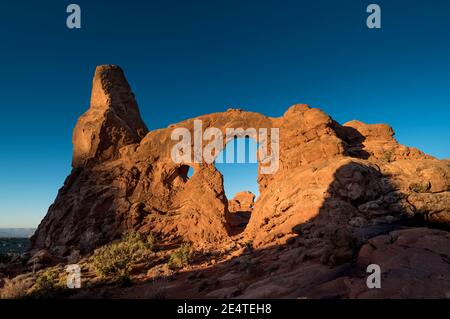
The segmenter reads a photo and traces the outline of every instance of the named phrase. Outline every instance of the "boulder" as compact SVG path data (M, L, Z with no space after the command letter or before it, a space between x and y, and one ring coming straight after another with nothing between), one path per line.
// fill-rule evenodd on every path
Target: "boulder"
M253 209L254 202L255 198L255 196L252 192L248 191L241 191L243 192L239 192L229 201L228 202L228 210L230 213L239 212L251 212Z

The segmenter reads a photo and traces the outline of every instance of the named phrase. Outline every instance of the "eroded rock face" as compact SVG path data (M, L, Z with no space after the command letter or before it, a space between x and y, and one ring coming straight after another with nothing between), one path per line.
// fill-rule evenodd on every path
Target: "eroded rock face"
M133 93L122 71L119 67L112 65L104 65L96 68L92 88L90 107L88 111L80 117L74 130L73 135L73 167L84 167L97 164L104 161L116 159L120 148L126 145L139 142L146 134L148 130L141 118L139 110Z
M193 133L194 120L201 120L203 133L208 128L216 127L225 135L226 128L279 129L279 169L272 175L259 174L258 179L260 195L254 205L249 222L242 234L244 240L251 241L255 247L283 244L297 234L316 251L320 248L324 263L340 263L352 257L351 240L358 241L375 226L382 224L402 223L405 218L419 216L422 220L443 224L450 224L450 167L448 161L440 161L417 150L399 144L394 138L392 128L383 124L370 125L355 121L340 125L322 111L302 104L291 106L282 117L272 118L256 113L231 109L226 112L205 115L160 129L148 132L140 116L134 96L121 70L116 66L107 65L96 68L90 109L79 119L74 131L73 171L67 179L32 240L33 250L46 249L59 256L69 256L75 251L85 254L119 236L125 231L131 229L143 232L152 232L166 240L193 241L197 247L226 245L233 233L227 216L230 204L224 193L222 176L212 163L175 163L171 157L171 149L178 142L170 139L174 128L186 128ZM187 172L189 168L195 171L189 179ZM339 246L338 252L333 252L334 244Z

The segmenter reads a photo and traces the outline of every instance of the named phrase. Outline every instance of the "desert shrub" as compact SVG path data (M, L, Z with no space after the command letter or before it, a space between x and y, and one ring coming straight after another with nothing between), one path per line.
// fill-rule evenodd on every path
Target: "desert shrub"
M385 151L382 156L381 161L385 162L386 163L391 163L393 160L393 153L390 151Z
M50 269L38 274L38 275L29 295L32 298L40 299L45 298L56 298L65 297L69 295L71 291L67 286L67 276L65 271L60 269Z
M32 296L36 298L46 297L53 294L54 291L58 289L59 280L59 276L58 272L53 270L49 270L44 272L38 276L32 290Z
M3 288L0 289L0 299L18 299L23 298L27 296L27 292L30 287L30 286L26 281L22 280L6 279Z
M154 238L150 235L146 237L140 233L134 232L129 232L124 234L123 238L119 241L106 245L96 250L91 259L92 265L96 273L102 277L111 277L116 280L117 280L120 285L125 285L129 283L129 273L133 264L148 259L154 245Z
M188 265L192 254L192 246L188 243L183 243L178 250L171 254L169 258L168 265L169 269L179 269L184 267Z

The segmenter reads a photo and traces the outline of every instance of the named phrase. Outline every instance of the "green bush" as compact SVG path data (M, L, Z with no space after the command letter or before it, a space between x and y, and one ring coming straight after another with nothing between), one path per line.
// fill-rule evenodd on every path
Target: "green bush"
M34 285L33 290L37 291L46 292L55 289L59 281L59 274L55 271L46 271L38 276Z
M391 163L393 160L393 155L392 151L385 151L382 156L381 161L387 163Z
M169 258L168 265L169 269L179 269L184 267L188 265L192 254L192 246L188 243L183 243L178 250L171 254Z
M95 272L102 277L112 277L120 283L129 283L129 273L133 264L147 260L154 244L154 238L150 235L146 237L140 233L134 232L129 232L124 234L122 240L104 246L96 250L91 260Z
M50 269L38 275L30 293L30 297L39 299L44 298L56 298L65 296L70 292L66 285L66 273L63 271L59 271L56 269Z

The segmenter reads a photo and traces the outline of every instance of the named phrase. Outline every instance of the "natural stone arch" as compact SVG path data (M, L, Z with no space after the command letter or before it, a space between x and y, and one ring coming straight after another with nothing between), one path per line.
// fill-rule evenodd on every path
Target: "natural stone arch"
M172 185L170 181L179 168L179 164L172 162L171 149L178 142L171 139L171 132L177 128L187 128L194 136L194 120L202 120L202 133L209 128L215 127L223 133L223 144L225 148L227 128L241 128L245 131L250 128L258 130L276 128L280 129L280 144L286 146L280 154L280 170L272 175L259 174L260 196L255 205L254 213L246 230L246 235L252 238L264 218L264 211L275 209L276 202L267 203L268 191L272 183L281 183L287 170L291 170L322 158L332 157L344 151L341 141L332 127L333 121L321 111L302 105L295 105L282 118L271 118L257 113L231 109L226 112L206 115L178 123L167 128L149 132L138 144L131 144L120 149L120 157L115 163L127 169L132 165L140 171L151 171L150 177L145 174L135 182L136 186L129 193L132 201L144 203L144 217L139 225L126 225L143 231L152 230L171 236L179 236L199 244L206 244L228 240L226 216L227 201L223 188L223 178L213 164L201 163L190 163L196 173L184 185ZM159 215L153 212L163 212L164 218L159 218L153 223L147 219L148 215ZM118 209L121 214L127 214L127 206L118 205ZM303 155L300 150L315 149ZM317 147L324 151L317 154ZM194 147L193 140L190 147Z
M150 131L142 139L126 136L141 136L143 130L138 127L134 134L135 122L142 123L138 112L133 112L133 117L129 119L123 113L123 109L136 108L134 99L120 99L116 96L134 97L120 69L115 66L102 66L97 68L93 83L93 96L90 109L82 118L93 118L89 121L79 120L74 132L74 166L81 175L92 175L95 170L96 185L84 184L77 173L72 176L72 183L84 188L91 188L87 192L92 194L105 192L103 185L110 185L103 196L108 196L109 208L105 213L108 224L102 226L105 230L98 235L98 229L83 229L83 225L73 225L81 232L90 234L88 242L94 247L99 240L107 241L126 229L131 228L143 231L156 231L167 237L181 237L185 240L194 241L200 246L228 240L225 217L226 211L226 200L223 189L222 177L213 164L199 163L191 164L196 173L185 183L175 186L170 182L180 165L170 159L170 152L175 142L171 140L171 131L178 127L188 128L193 135L194 120L202 120L202 133L206 129L214 127L222 131L225 140L227 128L264 129L278 128L280 132L280 144L289 146L280 153L280 170L273 175L258 175L258 181L260 188L260 201L266 201L267 189L274 180L278 180L284 171L324 156L334 156L344 151L341 142L331 127L332 121L327 115L316 109L312 109L305 105L297 105L291 108L281 118L271 118L255 112L248 112L237 109L230 109L225 112L205 115L172 125L167 128ZM69 201L65 198L68 191L64 189L49 212L50 219L56 214L75 214L82 208L76 205L68 209L58 204ZM327 146L328 153L321 153L311 158L306 155L301 157L295 144L302 145L302 149L315 148L310 141ZM255 225L259 223L262 206L255 203L254 222L249 223ZM88 129L96 139L88 140L75 132L86 132ZM38 232L36 242L41 242L44 232ZM115 116L98 117L99 112ZM94 213L86 207L87 215ZM253 226L248 232L251 238ZM110 132L106 136L103 132Z
M401 191L408 195L408 201L427 212L438 222L448 222L448 210L445 206L435 210L423 206L425 202L448 202L450 179L448 163L434 159L413 148L400 145L393 137L393 131L389 126L380 124L370 125L355 121L340 125L320 110L301 104L290 107L281 117L273 118L261 114L234 109L190 119L168 127L148 132L140 116L134 96L121 70L116 66L106 65L97 68L94 78L90 108L79 120L74 130L73 169L32 240L32 249L50 248L55 255L66 256L79 249L82 254L90 252L96 247L112 240L128 229L156 233L166 240L181 240L195 242L197 248L210 245L225 244L230 239L226 227L226 198L224 194L222 177L213 164L195 163L190 165L195 171L191 178L182 183L173 183L173 177L182 174L179 163L174 163L170 156L171 149L176 142L171 139L171 132L178 127L185 127L192 132L195 119L202 119L203 130L216 126L226 137L226 128L278 128L280 135L279 169L272 175L258 175L260 195L255 204L251 219L244 233L244 240L252 240L255 246L274 245L291 236L293 227L311 220L318 215L335 172L342 166L350 166L348 161L357 161L363 165L371 165L390 172ZM422 172L424 178L434 181L428 186L433 193L411 193L410 187L404 185L403 177L413 180L418 178L408 172ZM339 214L339 210L331 207L333 214ZM388 151L390 155L387 162L385 156Z

